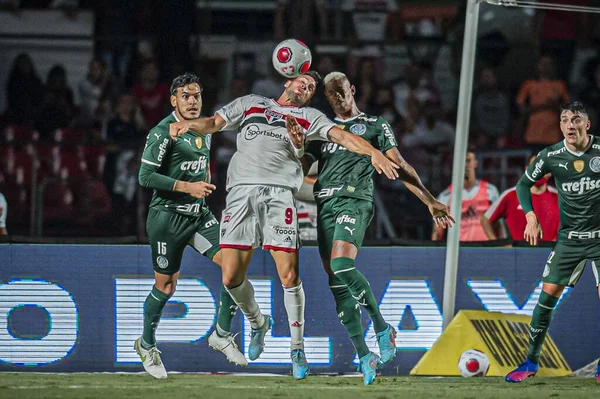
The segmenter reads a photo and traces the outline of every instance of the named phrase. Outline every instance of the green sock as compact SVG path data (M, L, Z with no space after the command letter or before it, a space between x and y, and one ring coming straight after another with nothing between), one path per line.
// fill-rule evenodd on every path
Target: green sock
M164 293L153 286L151 292L147 297L144 304L144 326L142 340L143 346L151 347L156 345L155 333L161 318L162 312L164 307L170 298L170 296Z
M366 278L355 267L354 260L350 258L340 257L331 260L331 268L334 273L348 288L353 296L361 306L364 306L373 322L376 333L383 331L389 326L383 318L379 309L377 301L375 298L370 285Z
M220 297L220 303L217 317L216 328L217 333L220 337L224 337L231 334L231 327L232 321L235 315L238 308L235 302L227 291L224 286L221 286Z
M359 357L359 358L369 353L370 351L365 341L361 320L360 307L357 302L352 296L347 286L336 276L329 276L329 283L330 289L334 297L336 305L336 309L339 319L346 330Z
M531 322L529 328L529 344L528 359L537 365L539 362L542 346L550 324L553 312L559 298L550 295L542 291L537 304L534 309Z

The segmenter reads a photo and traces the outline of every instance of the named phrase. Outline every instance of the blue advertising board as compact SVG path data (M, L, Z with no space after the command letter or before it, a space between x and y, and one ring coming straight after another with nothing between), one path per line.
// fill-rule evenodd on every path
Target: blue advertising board
M134 340L141 335L143 323L142 305L153 283L150 248L146 246L102 245L60 245L0 244L0 371L140 371L142 366L132 348ZM216 316L221 277L218 267L189 248L184 254L181 274L176 293L166 307L157 335L164 363L169 371L196 372L225 372L246 371L288 373L290 369L288 328L281 287L271 257L267 252L256 251L248 275L255 287L257 299L264 313L274 316L275 326L267 338L265 354L244 369L228 363L223 355L209 348L206 341ZM386 320L397 327L399 354L392 364L383 369L382 373L407 374L441 334L445 248L385 248L363 248L358 256L357 265L370 282ZM456 309L477 309L531 315L541 288L540 276L550 249L510 248L465 248L460 250L456 302ZM308 247L301 250L301 273L306 295L306 351L313 373L347 373L355 370L356 360L351 343L338 319L317 249ZM600 356L598 333L599 302L592 272L587 268L578 286L563 295L556 311L550 333L573 370ZM238 313L232 327L242 351L247 349L250 327ZM376 347L374 332L363 311L364 324L369 345Z

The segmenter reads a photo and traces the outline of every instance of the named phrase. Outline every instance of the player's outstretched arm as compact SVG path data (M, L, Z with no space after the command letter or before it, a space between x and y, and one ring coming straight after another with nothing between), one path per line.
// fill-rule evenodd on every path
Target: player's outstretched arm
M215 114L213 117L201 118L194 120L185 120L169 124L169 134L173 140L177 140L177 137L191 130L192 131L201 134L211 134L219 131L226 126L226 122L219 114Z
M398 178L398 170L399 166L385 157L382 153L365 140L353 134L347 132L337 127L332 127L328 132L328 138L333 142L342 146L350 151L360 155L366 155L371 157L371 163L379 174L384 173L389 179L394 180Z
M451 227L455 221L451 215L447 206L435 198L424 185L413 167L407 162L403 158L396 147L394 147L386 151L385 155L393 162L401 167L398 170L399 178L413 194L415 194L428 208L433 218L434 225L439 231ZM435 239L442 239L437 237L441 235L434 230Z

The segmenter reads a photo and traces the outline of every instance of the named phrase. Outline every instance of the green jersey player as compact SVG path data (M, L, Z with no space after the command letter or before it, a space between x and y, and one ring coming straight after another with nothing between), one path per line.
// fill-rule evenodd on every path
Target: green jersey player
M565 287L575 285L581 276L587 260L591 261L598 288L598 266L600 266L600 214L597 210L600 206L600 139L589 134L590 123L586 109L580 102L573 102L561 108L560 125L564 140L542 150L520 179L516 188L519 201L525 213L527 221L524 237L531 245L537 245L538 237L543 236L538 217L544 217L536 213L532 206L531 187L547 173L551 173L554 177L558 194L558 201L560 216L560 228L557 241L547 260L542 276L543 286L537 305L534 309L530 326L528 355L526 361L506 376L506 381L517 383L537 373L542 346L550 323L553 311Z
M207 207L204 199L215 190L215 186L209 183L209 162L211 137L188 132L177 141L173 141L169 134L169 125L180 120L194 120L199 118L202 106L201 87L198 78L192 74L186 73L172 80L170 101L175 110L150 131L142 157L139 178L140 185L154 189L147 219L147 229L154 269L155 283L144 304L144 326L143 335L135 341L134 349L138 352L146 371L155 378L166 378L167 374L156 346L155 332L161 317L163 308L174 293L180 270L180 265L184 249L188 245L217 264L221 265L221 255L219 247L219 223ZM247 361L237 347L230 332L231 322L238 307L223 287L220 296L220 305L215 329L208 340L211 347L224 353L230 361L240 365L247 365Z
M305 157L307 164L318 161L318 176L314 192L318 208L318 221L317 230L320 255L329 278L329 285L335 299L338 316L350 337L360 359L359 370L364 374L364 384L369 385L373 383L379 358L367 346L361 324L360 306L365 307L374 324L380 351L382 363L388 363L396 356L395 328L386 323L382 316L368 281L355 267L355 259L362 244L365 232L373 216L373 182L372 177L374 170L369 158L348 151L343 146L330 142L317 141L309 143ZM399 178L428 206L437 226L443 228L451 226L453 220L447 207L435 199L422 183L414 169L403 159L396 148L397 144L391 127L383 118L365 114L358 109L354 98L355 88L341 72L333 72L325 77L325 94L336 115L335 121L340 128L362 138L378 149L395 164L400 165ZM294 125L289 133L295 143L302 138L297 134L298 126Z

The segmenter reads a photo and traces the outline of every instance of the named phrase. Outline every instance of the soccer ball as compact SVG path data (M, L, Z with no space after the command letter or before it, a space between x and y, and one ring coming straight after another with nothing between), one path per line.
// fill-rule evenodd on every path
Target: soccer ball
M272 59L272 64L278 73L287 78L295 78L304 73L309 69L312 61L312 56L309 48L301 41L294 39L287 39L277 45L273 52Z
M464 377L482 377L486 375L489 369L490 365L489 359L486 354L478 350L471 349L464 352L460 357L458 363L458 367L460 374Z

